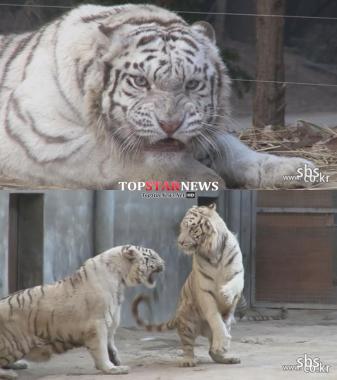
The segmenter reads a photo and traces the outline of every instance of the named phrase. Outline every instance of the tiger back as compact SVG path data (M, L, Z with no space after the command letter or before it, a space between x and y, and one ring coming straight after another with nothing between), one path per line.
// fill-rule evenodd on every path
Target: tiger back
M152 289L155 285L155 274L164 270L164 262L156 252L147 248L130 245L125 245L111 249L86 261L82 267L70 276L53 284L26 289L10 295L0 301L0 379L12 376L12 372L1 368L8 367L17 361L23 358L34 361L46 361L54 354L60 354L73 348L85 346L93 358L97 369L110 374L122 374L128 372L128 368L121 365L117 349L114 343L114 336L120 320L120 311L124 296L124 288L142 284Z

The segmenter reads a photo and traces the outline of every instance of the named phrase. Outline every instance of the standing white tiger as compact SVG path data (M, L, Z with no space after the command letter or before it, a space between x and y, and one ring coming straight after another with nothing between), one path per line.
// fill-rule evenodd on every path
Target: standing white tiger
M192 255L193 259L192 271L187 278L181 290L179 300L175 314L169 321L158 325L147 324L139 317L138 304L147 298L141 294L133 302L133 314L138 324L145 327L149 331L161 331L177 329L181 341L184 356L180 364L185 367L196 366L196 360L194 354L195 339L199 336L206 336L209 340L209 354L215 362L225 364L235 364L241 362L238 358L226 356L231 338L231 326L234 319L234 312L243 290L244 282L244 270L242 260L242 254L237 239L228 229L225 223L216 211L216 206L213 204L209 206L194 206L188 210L181 223L178 244L185 254Z
M254 187L292 186L300 183L284 183L283 175L296 174L296 169L308 162L298 158L281 158L271 155L255 153L226 132L226 122L229 116L230 80L215 44L214 30L208 23L200 22L191 26L174 13L152 5L130 5L110 7L87 5L75 9L35 32L0 37L0 174L37 184L52 184L70 187L114 187L118 181L148 179L192 179L217 180L220 176L231 185ZM212 157L212 170L195 160L205 156Z
M53 353L60 354L72 348L86 346L94 360L97 369L110 374L122 374L128 372L128 368L120 365L117 349L114 342L114 336L120 320L120 311L124 296L125 287L136 286L142 284L150 288L155 286L155 273L160 272L164 269L164 262L154 250L136 246L128 245L113 248L91 259L87 260L81 268L72 275L52 285L38 286L33 288L20 291L0 300L0 374L1 379L15 378L15 372L1 368L9 366L21 358L38 361L48 360Z

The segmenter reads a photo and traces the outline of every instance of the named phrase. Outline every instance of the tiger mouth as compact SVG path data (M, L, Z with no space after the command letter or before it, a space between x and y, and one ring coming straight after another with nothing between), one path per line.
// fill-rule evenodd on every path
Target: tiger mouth
M163 269L159 268L155 270L150 273L147 279L148 284L151 286L155 286L158 274L161 272L162 272Z
M187 147L181 141L171 138L166 138L161 140L160 140L155 143L146 145L144 149L147 151L151 151L170 152L175 152L184 150Z

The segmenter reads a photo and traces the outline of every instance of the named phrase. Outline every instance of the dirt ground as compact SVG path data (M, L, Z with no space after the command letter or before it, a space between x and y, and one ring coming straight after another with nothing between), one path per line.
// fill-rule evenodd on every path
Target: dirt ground
M163 333L149 333L136 329L119 329L116 341L124 365L130 366L130 374L114 376L100 374L94 370L92 359L85 350L75 350L59 356L55 356L50 362L37 364L30 363L28 370L19 371L19 379L26 380L96 380L100 379L147 380L208 380L235 380L326 379L337 379L337 311L290 311L289 316L286 320L280 321L255 322L241 321L234 326L232 332L233 338L230 354L241 358L241 365L222 365L213 363L208 356L208 350L207 341L201 337L197 342L196 353L199 360L198 366L194 368L178 368L177 361L181 354L179 339L175 332ZM322 364L330 366L329 373L306 373L302 370L292 371L286 371L282 369L283 365L296 364L296 360L305 354L313 357L319 357Z

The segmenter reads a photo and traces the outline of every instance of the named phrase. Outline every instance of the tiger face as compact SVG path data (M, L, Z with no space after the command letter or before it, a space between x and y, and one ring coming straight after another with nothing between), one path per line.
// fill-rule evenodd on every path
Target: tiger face
M160 256L152 249L137 246L129 245L123 247L122 252L123 257L131 262L131 268L129 269L125 279L124 280L127 286L136 286L142 284L149 288L154 288L156 284L156 280L155 276L164 270L164 262Z
M180 234L178 238L178 246L184 253L189 255L203 251L201 248L208 242L212 240L212 238L216 233L216 229L211 221L212 211L215 210L215 204L208 207L204 206L198 207L195 206L188 210L180 225Z
M125 21L119 24L115 19L110 25L107 21L100 28L107 37L108 44L103 59L104 72L103 79L103 89L100 99L100 119L105 125L105 129L109 131L123 153L138 151L145 152L176 152L193 149L196 145L216 149L215 135L220 124L217 120L222 117L220 125L224 125L223 115L228 115L229 79L215 44L215 32L209 24L201 22L190 26L182 19L173 13L153 6L146 6L146 11L141 6L137 6L138 17L133 6L132 17L123 16Z

